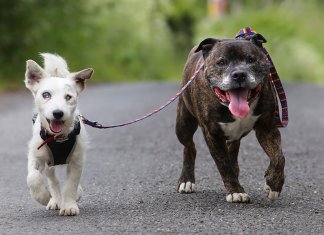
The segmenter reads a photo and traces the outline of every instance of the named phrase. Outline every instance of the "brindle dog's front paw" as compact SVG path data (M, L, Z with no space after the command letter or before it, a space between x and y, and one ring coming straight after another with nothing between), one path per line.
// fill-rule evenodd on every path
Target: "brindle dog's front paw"
M183 182L180 181L178 187L178 192L181 193L189 194L190 193L194 193L195 191L195 183L189 181Z
M250 196L248 194L244 193L235 193L231 194L228 194L226 197L227 202L242 203L249 203L250 201Z
M264 186L264 190L268 199L272 202L273 202L278 199L278 198L280 194L280 192L272 191L269 185L265 182Z

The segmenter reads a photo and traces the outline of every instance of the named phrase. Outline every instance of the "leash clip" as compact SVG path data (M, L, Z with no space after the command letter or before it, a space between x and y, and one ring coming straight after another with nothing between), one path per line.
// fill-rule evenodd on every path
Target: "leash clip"
M86 118L82 115L80 113L79 117L81 118L83 123L92 127L94 127L101 128L102 126L102 125L95 121L91 121Z

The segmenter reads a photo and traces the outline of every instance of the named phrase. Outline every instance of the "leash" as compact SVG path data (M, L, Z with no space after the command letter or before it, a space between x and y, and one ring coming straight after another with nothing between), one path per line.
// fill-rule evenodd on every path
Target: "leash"
M270 72L269 74L269 78L272 83L272 84L276 90L278 99L279 99L281 107L281 119L280 116L279 108L278 106L274 113L275 117L275 123L278 128L285 127L288 125L288 107L287 100L284 89L276 69L272 60L267 50L263 47L262 48L262 49L265 54L267 58L269 68ZM242 28L236 35L235 38L245 38L248 36L252 36L256 34L256 31L252 29L249 27L244 27L246 28Z
M112 125L103 126L103 125L97 122L94 122L89 120L82 115L79 115L83 123L92 127L100 129L104 129L120 127L133 124L134 123L138 122L147 118L159 112L165 108L177 99L185 90L192 82L197 76L199 72L203 69L204 65L205 64L201 64L200 66L195 72L186 84L177 92L175 96L170 99L164 104L158 108L147 114L134 120L123 123Z
M278 105L274 113L275 117L275 123L278 128L285 127L288 125L288 106L286 97L284 89L276 69L272 60L269 54L266 49L262 45L262 49L266 56L270 72L269 74L269 78L272 84L276 90L276 95L280 102L281 108L281 119L279 109ZM123 123L113 125L109 125L105 126L97 122L89 120L82 115L79 115L79 117L83 123L90 126L94 128L103 129L113 128L120 127L132 124L143 120L159 112L168 106L178 98L188 87L197 76L200 71L204 68L204 64L201 64L200 66L191 77L187 83L170 99L164 104L158 108L147 114L143 116L133 120ZM236 34L235 38L241 38L245 39L249 36L252 36L256 34L256 31L255 31L249 27L244 27ZM44 145L63 137L63 134L58 134L50 137L44 140L42 144L38 146L38 150L44 146ZM33 118L33 124L37 116L37 113Z
M280 118L280 114L278 108L275 112L275 123L277 127L286 127L288 123L288 111L286 95L279 77L275 67L271 59L269 54L263 46L262 48L264 53L266 54L270 70L269 77L272 83L276 90L279 99L281 104L282 113L282 119ZM133 120L126 122L118 124L105 126L95 121L91 121L82 115L78 115L83 123L90 126L94 128L103 129L107 129L125 126L130 125L143 120L159 112L165 108L177 99L192 82L196 78L198 74L203 68L205 64L201 64L199 68L195 72L186 84L177 92L175 96L170 99L164 104L158 108L147 114L143 116ZM249 27L245 27L237 33L235 38L245 38L248 36L252 36L257 33Z
M60 135L55 135L51 137L48 138L42 142L42 144L37 147L37 151L38 150L44 146L46 144L50 142L55 141L55 140L60 138L64 136L64 134L58 134Z
M86 118L82 115L80 113L79 117L83 123L90 126L94 128L103 129L113 128L120 127L132 124L138 122L147 118L159 112L165 108L177 99L185 90L192 82L197 76L199 72L203 69L204 65L203 63L195 72L186 84L177 92L175 96L170 99L163 105L149 113L141 117L134 120L123 123L112 125L104 126L101 124L97 122L91 121ZM58 134L60 135L55 135L48 138L43 141L37 148L37 150L38 150L44 146L44 145L63 137L65 136L62 134ZM37 115L38 114L35 114L32 120L34 124L36 119Z

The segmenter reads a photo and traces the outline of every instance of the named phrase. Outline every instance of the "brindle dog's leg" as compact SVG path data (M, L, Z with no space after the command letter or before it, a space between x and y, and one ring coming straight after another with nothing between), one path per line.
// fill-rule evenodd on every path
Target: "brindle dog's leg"
M264 189L267 194L267 196L272 202L278 198L283 186L284 182L284 173L285 159L281 147L281 137L278 128L273 126L269 126L269 128L264 128L264 124L262 128L255 128L257 138L261 146L264 150L270 159L270 163L265 173L265 182Z
M240 145L240 140L236 140L228 142L227 141L228 152L232 167L233 167L236 177L239 177L239 169L238 160L238 156Z
M194 192L195 180L194 168L195 168L196 149L193 140L193 136L198 127L198 123L196 119L189 111L186 107L182 97L180 97L177 109L176 129L176 133L179 140L184 147L183 154L183 166L181 175L178 182L178 192L183 193L190 193Z
M217 134L212 134L207 130L210 129L205 127L203 130L205 139L208 146L211 154L215 162L220 173L225 186L229 194L225 197L228 202L249 202L250 198L248 194L245 193L244 188L240 184L238 179L239 169L238 171L237 157L239 145L239 142L233 144L228 148L225 140Z

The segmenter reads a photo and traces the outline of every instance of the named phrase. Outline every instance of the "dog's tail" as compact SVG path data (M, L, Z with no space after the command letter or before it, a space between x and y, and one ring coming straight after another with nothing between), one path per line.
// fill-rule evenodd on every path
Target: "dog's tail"
M69 71L68 66L65 60L60 56L55 54L47 53L40 53L44 60L44 68L47 73L54 77L66 77L70 74Z

